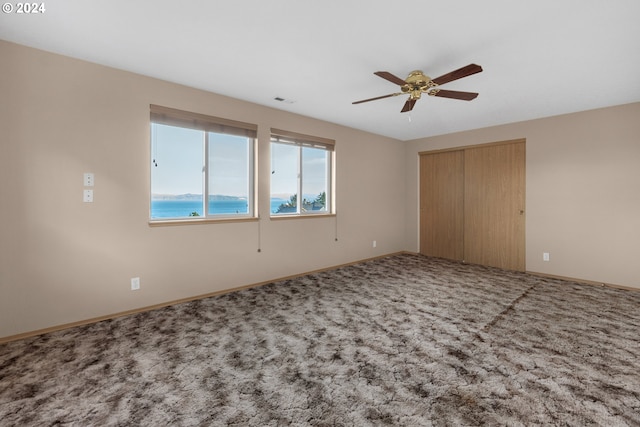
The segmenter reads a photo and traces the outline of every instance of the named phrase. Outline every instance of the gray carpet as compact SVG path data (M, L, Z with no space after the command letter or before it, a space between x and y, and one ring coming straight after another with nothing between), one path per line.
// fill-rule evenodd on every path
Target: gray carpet
M565 425L640 426L640 293L604 288L403 254L224 295L0 345L0 422L1 426L92 425L194 426L199 425L276 426L294 425L337 426L397 425L411 426L480 425Z

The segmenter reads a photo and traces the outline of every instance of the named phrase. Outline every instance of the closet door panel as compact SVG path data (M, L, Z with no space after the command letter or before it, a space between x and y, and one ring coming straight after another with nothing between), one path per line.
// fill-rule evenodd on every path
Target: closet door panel
M450 151L430 154L424 154L420 156L420 251L423 255L459 260L463 260L464 192L464 156L463 151Z
M525 142L519 142L465 149L464 154L464 258L466 262L498 267L506 269L525 271L525 220L524 216L525 204Z

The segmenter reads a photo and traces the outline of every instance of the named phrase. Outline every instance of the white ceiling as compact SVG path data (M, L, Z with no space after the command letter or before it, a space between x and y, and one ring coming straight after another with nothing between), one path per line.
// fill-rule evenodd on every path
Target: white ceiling
M46 10L41 14L0 13L0 39L166 80L402 140L640 101L640 0L461 0L455 1L407 0L386 1L376 0L57 0L44 2ZM480 92L479 97L471 102L424 96L410 113L399 113L406 99L404 95L352 106L353 101L397 92L397 86L372 74L376 71L388 71L404 79L410 71L420 69L433 78L471 63L482 65L484 72L446 84L444 89ZM275 102L274 97L286 98L289 102Z

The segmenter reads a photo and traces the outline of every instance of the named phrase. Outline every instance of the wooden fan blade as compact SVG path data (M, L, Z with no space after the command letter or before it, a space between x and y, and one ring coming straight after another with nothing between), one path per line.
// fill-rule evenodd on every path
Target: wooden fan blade
M434 90L428 94L435 96L455 99L469 101L475 99L478 95L478 93L468 92L457 91L445 90Z
M392 94L386 95L372 98L358 101L354 102L351 103L353 104L358 104L376 100L382 99L399 95L403 94L401 93L394 93Z
M402 79L388 72L384 71L378 71L374 73L374 74L391 82L399 85L402 86L406 84L405 80Z
M408 99L404 105L401 111L402 113L411 111L414 107L415 104L417 100L415 99Z
M436 84L441 85L458 79L472 75L478 73L482 71L482 67L476 64L471 64L451 72L431 80Z

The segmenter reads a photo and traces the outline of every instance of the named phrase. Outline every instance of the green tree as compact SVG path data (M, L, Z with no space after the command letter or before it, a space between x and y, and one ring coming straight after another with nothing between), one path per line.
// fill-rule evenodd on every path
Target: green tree
M303 199L301 209L303 211L312 210L316 210L321 209L326 207L326 192L322 191L313 201L310 201L305 198ZM284 213L295 212L297 207L297 194L295 194L290 197L289 201L281 204L276 211L276 213Z
M326 192L323 191L317 196L313 203L321 206L324 207L326 206Z
M281 204L280 205L277 210L276 213L281 213L295 211L295 210L297 206L297 194L291 195L289 201Z

